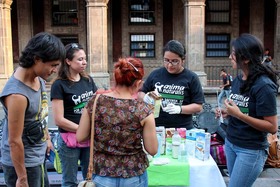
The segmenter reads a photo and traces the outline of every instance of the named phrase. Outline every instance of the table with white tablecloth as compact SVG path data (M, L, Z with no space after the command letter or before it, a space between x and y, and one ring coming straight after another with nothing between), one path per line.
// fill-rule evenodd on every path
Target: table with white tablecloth
M195 158L189 158L190 172L190 187L226 187L226 185L223 176L222 176L218 167L216 163L211 156L208 160L204 161L199 160Z
M184 162L180 164L176 159L168 158L172 161L168 164L159 166L157 165L153 165L153 160L150 164L149 169L148 167L149 186L177 186L200 187L226 187L225 182L216 163L211 156L208 160L204 161L199 160L195 158L188 158L188 162ZM166 157L168 156L163 156Z

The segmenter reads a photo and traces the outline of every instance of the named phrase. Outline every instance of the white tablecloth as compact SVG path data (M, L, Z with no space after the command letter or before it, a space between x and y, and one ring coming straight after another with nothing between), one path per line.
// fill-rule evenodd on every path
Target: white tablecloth
M190 187L226 187L226 186L225 182L216 163L210 155L210 159L206 161L202 161L195 158L189 158L190 172Z

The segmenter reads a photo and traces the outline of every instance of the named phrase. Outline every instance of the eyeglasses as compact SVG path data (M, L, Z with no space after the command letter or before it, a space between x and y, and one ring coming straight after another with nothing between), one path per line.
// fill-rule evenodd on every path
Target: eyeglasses
M133 67L136 72L140 72L139 71L131 62L127 61L128 63L129 64Z
M170 63L174 66L179 64L180 62L180 60L179 59L175 59L169 60L171 59L164 58L164 63L167 65Z

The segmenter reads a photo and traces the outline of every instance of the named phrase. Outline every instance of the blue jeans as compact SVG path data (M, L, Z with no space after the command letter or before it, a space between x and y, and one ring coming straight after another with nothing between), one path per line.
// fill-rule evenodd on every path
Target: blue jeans
M229 98L231 91L232 90L223 90L225 89L221 90L220 94L218 96L218 106L221 107L222 105L223 97Z
M43 183L47 182L44 186L47 186L48 182L49 181L45 181L43 180L48 180L47 175L43 176L43 173L48 174L46 173L46 169L42 167L44 166L42 165L38 165L40 166L32 167L27 167L26 169L27 173L27 177L28 183L30 187L34 186L38 187L42 187L43 185ZM7 187L14 187L16 186L17 176L15 169L13 166L9 166L3 165L2 167L3 169L5 181ZM43 168L44 170L44 172L43 172Z
M146 171L141 175L129 178L123 178L105 177L93 174L92 178L95 183L96 187L134 187L148 187L148 180L147 171Z
M265 150L254 150L242 148L235 145L230 142L226 139L225 142L225 150L226 154L227 166L229 172L230 178L228 187L251 187L259 175L260 175L263 170L264 165L267 158L267 151Z
M79 165L78 161L80 160L80 164L82 172L83 178L85 179L87 174L87 170L89 162L89 151L90 151L89 147L87 148L71 148L67 147L67 146L59 134L57 140L58 148L57 148L59 156L61 161L62 175L62 187L76 187L78 183L77 176L78 169Z

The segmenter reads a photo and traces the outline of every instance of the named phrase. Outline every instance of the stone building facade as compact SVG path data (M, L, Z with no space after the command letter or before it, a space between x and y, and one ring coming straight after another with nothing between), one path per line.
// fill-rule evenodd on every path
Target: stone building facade
M236 76L236 72L231 69L228 57L230 53L230 41L243 33L251 33L259 37L263 42L265 47L269 48L273 56L273 62L277 67L280 60L280 0L84 0L0 0L0 40L1 44L0 55L0 91L18 63L20 53L30 38L35 34L42 31L50 32L60 37L65 44L71 42L78 42L84 46L88 55L87 59L89 64L87 71L93 76L99 87L109 88L112 77L113 64L121 56L135 56L141 58L145 66L147 76L154 69L162 66L162 48L166 42L172 39L178 40L185 44L187 53L186 60L186 67L196 72L199 76L203 87L211 86L220 81L219 73L221 68L228 68L229 72Z

